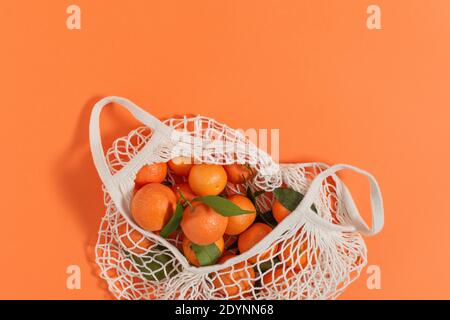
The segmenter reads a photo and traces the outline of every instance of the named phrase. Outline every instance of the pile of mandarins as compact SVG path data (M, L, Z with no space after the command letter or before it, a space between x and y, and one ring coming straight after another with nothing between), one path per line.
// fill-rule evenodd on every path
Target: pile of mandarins
M262 192L254 194L244 186L254 178L255 169L246 164L217 165L213 164L194 164L191 158L177 157L166 163L156 163L143 166L135 176L135 189L131 204L131 213L134 220L142 229L156 233L165 238L170 238L176 235L182 240L181 250L189 263L195 266L203 266L224 262L238 254L249 250L271 232L274 225L284 219L295 207L292 200L301 195L288 188L280 188L280 198L275 197L269 219L261 217L262 213L256 209L255 200ZM132 247L131 240L138 246L134 248L134 253L142 254L152 243L136 230L121 230L128 235L121 239L125 246ZM287 265L300 268L306 265L306 255L298 257L298 248L291 248L289 246L278 253L278 259L284 260ZM242 273L241 278L255 279L255 270L251 267L246 268L244 264L242 270L219 280L229 284L237 281ZM228 183L245 191L226 196L224 191ZM236 294L245 289L241 286L230 286L225 289L228 296ZM271 282L273 277L282 277L282 270L276 270L267 274L263 281ZM277 247L259 255L259 260L272 256ZM252 264L258 263L255 256L248 260ZM229 245L223 238L236 240ZM252 285L251 281L244 285L248 287ZM169 172L172 179L168 179Z

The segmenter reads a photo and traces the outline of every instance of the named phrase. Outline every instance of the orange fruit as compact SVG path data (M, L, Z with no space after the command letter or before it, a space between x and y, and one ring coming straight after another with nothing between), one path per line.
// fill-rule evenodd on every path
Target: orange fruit
M272 230L272 228L266 224L262 223L255 223L245 231L239 235L238 244L239 252L243 253L251 249L255 245L268 235ZM271 248L265 252L259 254L259 260L263 260L269 257L272 252L276 252L277 246L273 247L275 248ZM256 255L248 260L253 263L254 263L258 260Z
M208 206L202 203L193 203L193 209L189 206L184 210L180 225L185 236L194 243L201 245L207 245L215 242L223 237L228 221L228 217L223 216L216 212Z
M131 214L138 225L142 228L149 231L158 231L162 229L170 219L176 207L176 199L175 195L171 189L163 184L155 183L149 183L139 189L133 198L131 204Z
M142 167L138 172L135 178L135 184L137 188L139 188L146 184L151 183L160 183L164 181L167 174L167 163L155 163L153 164L149 164Z
M153 243L150 239L146 238L142 233L137 230L133 229L128 223L125 222L119 225L117 229L120 243L130 251L137 254L144 254Z
M177 202L184 204L185 201L181 198L180 193L181 192L185 198L186 200L191 201L196 197L196 195L191 189L188 183L187 182L183 182L181 183L176 184L171 188L174 192L177 199Z
M254 221L256 217L256 209L250 199L241 195L234 195L227 198L232 202L239 207L244 210L253 211L254 213L238 215L239 216L229 216L228 221L227 227L224 234L231 235L237 235L241 233L247 229Z
M247 191L245 185L243 184L235 184L228 181L228 182L224 191L227 196L231 196L236 194L245 195L246 195Z
M119 295L117 298L121 300L137 299L137 293L133 288L138 288L140 283L142 283L142 279L138 277L131 277L128 275L121 272L123 271L117 271L115 270L111 273L115 273L110 276L110 280L109 287L112 292L115 296ZM138 271L133 271L136 272Z
M140 279L142 281L138 282L134 282L133 285L134 288L137 296L132 300L157 300L158 296L157 291L157 286L147 281Z
M119 270L119 265L121 261L121 258L118 251L113 250L104 252L102 248L102 254L101 254L103 261L105 264L105 268L101 270L101 276L108 278L108 287L115 293L121 293L124 288L122 284L121 274Z
M245 295L245 293L252 289L255 281L255 272L253 267L245 265L247 264L244 261L219 271L216 277L213 281L214 286L218 289L218 292L221 296L229 298L239 298L239 294ZM223 263L231 258L235 257L235 254L226 254L219 259L217 263L219 264Z
M227 176L225 170L222 166L218 165L210 164L199 164L193 166L190 171L188 180L191 188L194 193L200 196L213 195L217 195L221 193L224 189L227 183Z
M183 252L188 261L195 266L200 266L200 264L195 253L191 247L192 242L187 238L185 237L182 244ZM221 253L223 252L224 248L224 242L223 238L221 238L215 242L215 244Z
M114 250L106 250L106 251L102 248L98 248L97 253L97 258L101 259L101 260L104 265L104 269L101 269L100 272L108 277L113 278L117 277L117 265L119 264L120 260L120 256L118 251Z
M253 177L254 173L254 170L246 165L240 164L233 164L229 165L225 165L224 168L226 170L228 181L229 181L236 184L241 184L249 180Z
M284 261L287 266L293 266L296 271L300 271L306 267L308 263L308 243L305 237L300 244L300 240L295 241L291 241L287 246L281 248L282 252L281 253L282 261Z
M182 176L188 176L191 169L193 165L193 161L191 158L187 157L175 157L168 162L168 165L171 170L175 175Z
M273 216L278 223L279 223L287 216L291 213L291 211L283 206L278 200L276 200L273 202L272 209Z
M106 275L109 279L110 281L108 285L110 289L111 289L116 292L122 292L123 290L123 286L118 272L115 266L112 266L114 267L110 267L106 272Z
M274 270L272 270L263 276L262 280L262 284L266 289L270 289L280 291L287 289L291 284L295 276L294 272L291 270L284 272L283 267L278 267Z

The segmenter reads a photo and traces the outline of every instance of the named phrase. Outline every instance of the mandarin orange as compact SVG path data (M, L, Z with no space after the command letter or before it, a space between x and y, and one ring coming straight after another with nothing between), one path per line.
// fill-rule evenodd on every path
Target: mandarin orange
M150 239L146 238L142 233L137 230L133 229L128 223L125 222L119 225L117 229L120 243L130 251L137 254L142 254L146 252L153 243Z
M145 230L150 231L159 231L164 227L171 217L176 207L176 199L175 195L171 189L163 184L154 183L147 184L137 191L131 202L131 214L138 225Z
M273 229L268 225L263 223L255 223L249 227L249 228L239 235L238 246L240 253L243 253L249 250L268 235ZM275 247L270 248L266 251L257 255L260 257L255 256L251 257L249 261L254 263L258 260L262 260L266 259L273 253L277 251L278 247L276 244Z
M287 245L281 248L281 255L282 261L284 261L287 266L293 266L296 271L300 271L306 267L308 263L308 254L309 256L308 247L308 243L305 238L300 244L300 240L292 240L291 238L291 242Z
M247 265L245 261L243 261L227 268L220 270L213 281L214 286L218 289L218 292L222 297L234 299L238 298L248 293L252 288L255 282L255 272L253 267ZM236 255L231 253L223 256L218 260L217 264L221 264L234 257Z
M245 214L234 216L230 216L228 219L228 224L224 234L231 235L237 235L245 231L254 221L256 217L256 209L250 199L241 195L235 195L228 197L228 201L229 200L240 208L244 210L252 211L254 213Z
M192 242L187 238L185 237L183 241L182 246L183 252L188 261L195 266L200 266L200 264L194 251L191 247ZM223 238L221 238L215 242L214 243L222 254L224 247L224 242Z
M168 162L168 166L172 172L176 175L181 176L188 176L191 169L193 165L193 161L191 158L187 157L175 157Z
M176 184L171 188L174 192L178 202L182 203L184 206L185 202L183 198L181 197L180 192L187 201L192 201L196 196L196 195L192 190L187 182L183 182L181 183Z
M199 164L193 166L190 171L188 180L191 188L194 193L200 196L213 195L217 195L221 193L224 189L227 183L227 176L225 170L222 166L218 165L210 164Z
M284 272L283 267L276 267L275 270L270 271L264 275L261 282L265 289L266 290L273 290L280 291L285 290L291 285L293 280L295 276L294 272L291 270Z
M229 181L235 184L241 184L251 179L252 178L254 174L254 170L248 166L243 164L233 164L229 165L225 165L224 168L226 170L228 181Z
M207 245L215 242L223 237L229 218L221 215L205 204L201 203L194 203L192 208L189 206L184 210L180 225L186 237L194 243L201 245Z
M272 209L273 216L278 223L279 223L291 213L291 211L283 206L278 200L276 200L273 202Z
M139 189L144 185L150 183L160 183L164 181L166 177L167 173L167 163L154 163L143 166L136 175L135 180L135 186Z

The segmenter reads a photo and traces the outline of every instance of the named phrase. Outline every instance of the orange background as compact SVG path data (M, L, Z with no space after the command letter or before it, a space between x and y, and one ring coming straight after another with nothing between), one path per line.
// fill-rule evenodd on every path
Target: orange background
M43 1L2 1L0 8L0 84L2 106L0 110L2 146L2 214L0 282L0 298L109 299L89 260L103 209L100 183L92 163L88 143L88 119L92 105L98 98L108 95L120 95L130 98L160 118L183 113L205 114L237 128L280 128L280 157L283 162L324 161L330 163L350 163L368 170L378 178L385 199L386 223L383 232L367 241L370 263L379 265L382 272L382 290L367 290L365 272L341 298L450 298L450 210L448 198L450 190L449 106L450 60L450 4L447 0L345 1L249 1L87 1ZM137 125L116 108L105 115L103 130L107 144ZM369 31L366 27L366 7L374 2L382 7L382 30ZM66 266L78 264L82 271L82 290L66 290ZM66 7L74 3L81 7L82 30L66 29ZM363 188L352 188L365 208Z

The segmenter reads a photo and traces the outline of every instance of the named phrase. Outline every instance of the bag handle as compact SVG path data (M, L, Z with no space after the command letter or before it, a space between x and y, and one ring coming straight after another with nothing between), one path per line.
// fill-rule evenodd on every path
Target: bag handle
M114 178L108 166L102 145L100 127L100 116L101 112L105 106L111 103L117 103L129 111L134 117L136 119L148 127L153 130L153 135L158 134L162 134L169 138L172 130L158 119L145 111L127 99L121 97L109 96L100 100L95 104L91 113L89 129L90 146L94 164L103 183L113 199L116 200L120 199L115 183Z
M337 164L328 168L317 175L312 182L301 203L295 211L304 212L305 209L310 213L309 217L316 222L329 229L337 231L352 232L357 231L367 236L371 236L376 234L383 228L384 222L384 212L382 196L379 186L374 176L367 172L354 166L343 164ZM370 228L361 216L357 207L347 187L341 182L337 187L342 189L342 200L348 212L351 222L351 226L345 226L333 224L323 219L310 209L316 197L320 191L323 181L332 174L345 169L354 171L368 178L370 185L370 196L372 216L372 227Z
M221 268L225 268L248 259L265 250L287 230L291 228L307 213L306 218L316 225L325 228L330 231L339 232L354 232L358 231L367 236L374 235L382 229L384 222L384 213L381 192L377 182L371 174L363 170L353 166L344 164L339 164L327 168L316 176L310 185L303 199L294 211L284 219L273 229L269 235L259 242L249 250L237 256L232 258L221 264ZM348 211L351 221L351 225L340 225L334 224L324 219L311 209L314 200L319 193L323 182L326 178L335 173L346 169L354 171L368 178L370 185L370 190L372 213L372 228L369 228L361 216L354 202L348 189L343 183L339 181L338 187L342 188L343 195L342 199ZM207 273L219 270L217 265L196 268L189 265L186 269L194 273Z

